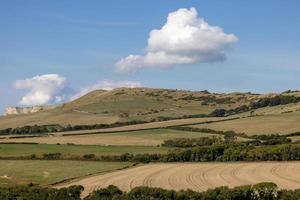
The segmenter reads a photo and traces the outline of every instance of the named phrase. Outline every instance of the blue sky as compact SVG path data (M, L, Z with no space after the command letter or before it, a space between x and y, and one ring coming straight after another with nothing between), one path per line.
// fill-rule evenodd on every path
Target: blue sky
M75 90L89 87L104 80L115 81L128 81L137 82L147 87L173 88L197 90L207 90L220 92L241 91L266 92L281 91L289 89L300 89L300 43L299 39L300 31L300 2L296 0L255 0L249 1L229 0L225 1L213 0L170 0L158 1L136 0L101 1L95 0L82 1L54 0L49 1L29 0L0 0L0 112L5 106L18 104L23 96L28 93L28 89L16 89L12 84L17 80L22 80L45 74L57 74L65 78L69 85ZM133 73L115 72L115 63L131 54L144 54L149 36L150 31L154 29L160 29L166 22L168 14L182 8L191 8L193 6L198 12L198 17L203 18L209 25L221 27L225 33L233 34L239 39L226 52L227 59L221 62L206 63L200 62L172 66L165 68L146 68Z

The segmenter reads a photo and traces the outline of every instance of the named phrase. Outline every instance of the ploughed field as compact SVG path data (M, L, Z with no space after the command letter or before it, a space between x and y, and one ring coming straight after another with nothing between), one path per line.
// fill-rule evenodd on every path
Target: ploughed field
M175 163L169 164L165 163L155 164L150 164L114 172L88 177L57 186L58 187L63 187L71 185L83 185L85 189L83 193L84 196L96 189L108 186L109 185L116 185L121 189L127 191L137 186L161 187L161 188L178 190L185 189L191 189L197 191L204 191L210 188L213 188L221 186L227 186L231 187L249 184L253 184L263 182L275 182L280 188L291 189L295 189L300 188L300 162L244 162L240 163Z

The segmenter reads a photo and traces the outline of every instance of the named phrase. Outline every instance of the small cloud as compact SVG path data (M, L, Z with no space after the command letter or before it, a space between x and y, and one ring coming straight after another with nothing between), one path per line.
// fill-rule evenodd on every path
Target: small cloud
M17 89L24 89L30 91L24 96L23 96L19 103L24 106L31 106L38 105L53 104L60 103L67 99L67 95L71 93L72 89L68 85L65 77L63 77L57 74L47 74L43 75L35 76L31 78L23 80L18 80L14 82L14 87Z
M140 82L126 81L118 81L106 80L102 80L104 81L99 81L95 84L84 88L80 89L78 93L71 97L71 100L74 100L92 91L101 89L104 90L112 90L116 88L126 87L127 88L133 88L142 87L142 85Z
M120 60L115 64L118 71L133 72L143 68L166 68L175 65L182 65L200 63L222 61L226 59L225 50L229 48L231 44L235 43L239 40L235 35L224 33L223 29L217 26L210 26L203 18L199 18L195 8L186 9L182 8L174 12L169 13L167 21L161 29L151 31L148 40L148 45L146 49L146 53L143 55L130 55Z

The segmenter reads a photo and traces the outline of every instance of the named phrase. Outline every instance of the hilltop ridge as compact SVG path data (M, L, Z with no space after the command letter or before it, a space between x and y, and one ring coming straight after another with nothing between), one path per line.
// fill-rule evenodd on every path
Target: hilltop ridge
M2 129L30 125L60 124L64 125L101 124L130 121L134 120L151 121L172 118L185 118L191 115L207 115L217 109L223 109L228 110L250 105L252 103L264 98L273 97L279 95L300 97L300 92L296 91L289 91L278 94L274 93L266 94L254 94L249 92L245 93L238 92L228 93L211 93L207 91L195 91L168 89L146 88L118 88L110 91L102 90L95 90L77 99L51 109L36 109L40 112L18 115L0 116L0 126ZM283 109L287 111L298 109L298 104L288 105L289 109Z

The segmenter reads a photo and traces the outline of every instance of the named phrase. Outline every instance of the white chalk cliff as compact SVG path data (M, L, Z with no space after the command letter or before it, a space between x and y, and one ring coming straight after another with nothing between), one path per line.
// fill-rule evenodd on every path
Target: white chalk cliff
M16 115L25 114L34 113L46 110L50 110L56 107L54 106L34 106L32 107L7 107L3 115L5 116L10 115Z

